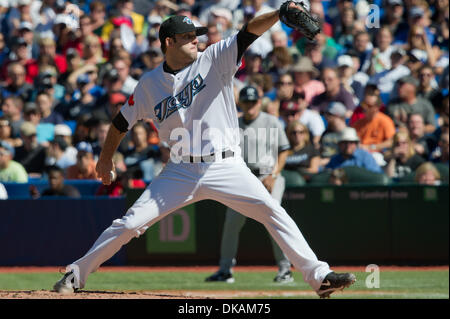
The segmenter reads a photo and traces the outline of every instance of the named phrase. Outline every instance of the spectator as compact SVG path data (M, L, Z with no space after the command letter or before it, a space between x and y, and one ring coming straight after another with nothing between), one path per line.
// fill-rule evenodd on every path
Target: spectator
M436 141L433 135L425 133L425 125L423 117L420 113L411 113L408 118L408 128L410 139L414 146L415 152L419 155L423 157L424 159L428 159L432 150L436 147Z
M339 45L346 49L350 49L353 45L353 40L354 28L356 17L356 13L354 8L345 8L342 13L340 17L340 21L333 26L334 33L334 37Z
M70 185L66 185L64 182L64 172L62 168L58 166L52 166L47 169L49 187L42 192L42 197L49 196L58 196L74 198L80 198L81 196L77 188Z
M358 82L364 87L365 87L369 80L369 76L368 74L364 72L358 71L360 67L360 61L358 53L354 50L348 50L346 53L347 57L348 56L352 59L352 63L348 62L348 64L352 66L352 81L357 82Z
M422 185L426 185L433 186L440 185L440 182L441 176L439 172L436 167L432 163L428 162L425 162L418 167L415 173L415 182Z
M323 81L325 85L325 92L319 95L315 96L311 102L311 108L320 112L320 113L324 113L326 109L330 103L335 101L340 102L345 106L347 110L346 114L346 118L350 118L356 106L354 103L352 94L345 89L340 82L338 75L337 70L329 68L323 69L322 75Z
M395 125L391 118L384 113L380 112L381 102L378 88L371 86L367 86L365 92L365 96L361 106L365 115L364 117L356 121L352 126L356 130L361 142L359 147L372 153L381 153L392 145L392 139L395 133Z
M46 148L38 143L37 136L37 131L36 127L33 123L29 122L25 122L20 126L21 137L23 141L23 145L15 149L15 155L14 160L22 164L30 177L40 177L44 171L45 167L46 152Z
M370 40L370 34L366 31L360 31L354 35L353 48L355 51L359 53L360 63L360 68L358 71L366 72L369 70L371 59L373 46Z
M276 97L274 101L268 106L266 112L274 116L279 117L280 115L280 107L281 101L285 100L289 100L293 97L294 87L293 76L289 73L285 73L287 74L280 75L279 79L276 83Z
M398 41L400 40L399 35L405 32L409 28L407 22L403 20L404 12L403 0L387 0L387 4L385 8L385 14L381 21L381 25L388 28L394 36L395 40Z
M346 114L346 108L342 103L338 102L332 102L328 107L325 113L325 117L327 121L328 125L326 131L322 135L320 141L321 151L321 166L325 166L329 162L330 158L339 153L338 142L340 137L344 129L347 127L345 118Z
M13 160L14 154L15 156L15 151L13 147L8 143L0 140L0 182L6 183L7 182L24 183L28 183L28 178L27 173L23 166L19 163Z
M0 117L0 141L4 141L10 144L11 146L16 147L22 145L22 140L19 138L13 138L12 135L12 128L10 125L9 120L5 117Z
M66 72L67 68L67 63L66 58L62 55L58 54L56 51L56 45L55 41L51 38L47 37L43 37L39 42L39 55L49 57L55 64L60 74L62 74Z
M291 100L283 101L281 104L280 115L281 115L286 127L290 125L292 122L297 121L304 124L310 132L311 136L311 142L314 146L318 148L319 142L321 136L325 130L324 124L319 114L318 113L307 108L308 105L306 101L304 93L294 93Z
M255 74L262 73L262 62L263 60L261 55L252 51L249 48L244 54L245 67L241 69L238 70L235 75L236 78L243 82L247 81L247 80L251 75Z
M401 78L410 74L411 72L409 68L403 65L407 58L406 53L403 49L400 49L393 51L390 57L391 61L391 69L382 71L370 77L369 83L377 86L380 90L382 94L386 94L389 96L392 92L397 81Z
M55 125L58 124L63 124L64 120L63 116L59 113L52 110L53 106L53 96L50 95L44 92L37 94L36 101L37 108L41 116L40 123L50 123Z
M448 167L449 163L449 132L444 132L446 133L442 133L440 139L438 143L438 147L434 150L430 157L431 161L434 163L442 163L447 165Z
M8 79L10 79L5 87L1 88L1 98L3 99L7 98L11 96L13 97L17 97L21 98L25 102L31 100L33 88L30 84L25 81L25 75L26 75L24 66L19 63L14 62L8 65L7 69L8 73Z
M414 51L423 56L423 63L427 63L431 66L434 66L437 60L437 58L434 52L426 31L425 28L419 25L413 25L409 31L408 37L407 50L411 52Z
M319 152L310 141L310 135L307 127L300 122L294 121L287 127L286 131L290 144L291 148L288 152L284 169L297 171L304 176L307 174L314 174L319 172L320 156Z
M303 55L311 59L312 62L314 67L320 71L324 71L322 70L326 68L331 68L335 66L335 64L333 58L330 58L324 55L324 50L323 46L316 41L306 41Z
M412 76L402 77L398 82L398 97L390 102L387 108L388 114L394 121L397 127L407 126L407 119L410 113L417 113L421 114L425 121L425 133L432 133L435 129L435 112L430 102L422 98L417 96L418 81Z
M273 82L276 82L281 75L287 73L291 67L293 60L287 48L280 47L274 48L270 56L270 60L271 66L267 72L271 74Z
M50 141L48 149L47 148L46 166L54 165L64 170L71 166L76 164L76 158L74 159L72 155L66 152L68 146L67 143L62 136L55 136L53 140Z
M2 65L1 77L6 80L10 78L4 76L10 71L8 69L11 64L17 64L21 65L24 69L24 75L19 78L22 79L26 82L32 84L34 78L38 73L38 68L35 60L31 59L28 52L27 43L23 38L19 37L12 38L11 51L12 51L7 61Z
M103 147L104 142L105 142L108 131L112 122L104 120L99 120L98 123L95 128L95 142L92 143L94 158L97 161Z
M120 110L120 109L127 100L126 96L121 93L114 92L107 96L108 100L107 103L98 108L92 113L92 117L99 120L107 121L111 122Z
M154 172L154 164L158 159L160 155L159 153L159 149L153 145L149 145L148 140L148 133L147 128L145 123L138 123L132 128L131 133L131 139L133 143L134 147L124 154L125 159L124 160L127 167L127 170L132 172L138 170L142 171L143 178L145 181L149 181L153 179L155 175Z
M93 180L98 179L95 170L95 165L96 165L94 160L92 146L88 143L83 141L77 144L76 148L78 152L77 155L77 160L75 164L67 168L66 179L80 179L84 180L89 179Z
M390 177L396 179L402 178L408 175L416 170L418 166L419 166L426 161L423 158L415 152L414 146L406 130L399 130L394 136L393 143L392 147L390 151L385 153L385 159L387 163L385 170L386 174Z
M66 143L67 146L65 151L64 152L64 157L67 157L71 162L75 163L76 161L77 149L73 146L72 141L72 131L68 125L64 124L56 124L54 128L54 136L55 138L60 137L62 137Z
M90 64L97 65L97 66L105 62L100 41L98 37L94 35L92 35L83 39L83 50L82 57L86 64Z
M1 111L2 109L3 114L8 120L12 130L11 137L15 138L20 136L20 127L23 123L22 112L24 104L23 100L19 97L11 96L4 99L2 105Z
M23 108L23 119L25 122L29 122L35 125L36 126L38 126L41 120L41 114L38 110L37 106L35 102L26 102Z
M342 168L338 168L331 171L330 176L328 182L331 185L340 186L346 184L348 184L348 178L344 169Z
M428 65L424 65L419 69L418 76L419 74L419 79L418 96L423 98L427 100L432 104L435 109L438 109L439 106L437 101L439 98L439 91L437 88L437 84L435 81L435 75L432 67Z
M314 67L311 59L307 57L301 57L292 69L294 76L294 90L298 93L303 92L307 103L310 104L312 100L315 96L319 95L325 92L325 87L322 82L315 79L320 75L319 71Z
M359 82L354 80L353 58L348 55L342 55L337 58L338 72L340 78L342 86L355 97L353 99L355 104L357 104L363 99L364 95L364 86Z
M395 48L392 44L393 40L393 36L391 30L387 27L383 27L377 32L376 39L377 47L372 50L370 63L369 67L367 71L371 75L387 70L391 69L391 55Z
M358 147L359 139L355 129L347 127L341 133L338 142L339 153L331 158L329 162L325 167L327 168L334 169L349 166L354 166L363 168L376 173L382 173L382 170L373 157L370 153Z
M89 6L93 32L95 34L100 37L102 33L102 29L106 22L105 18L106 16L106 7L104 2L97 0L95 1L90 2Z
M0 65L3 65L4 61L7 60L8 56L9 56L10 52L9 48L7 47L5 41L5 37L1 31L0 34ZM2 8L0 4L0 6L0 17L1 15L1 10ZM0 19L1 20L1 17ZM1 22L0 23L1 25ZM1 26L0 27L1 29Z
M130 76L129 72L130 70L130 64L128 64L126 60L118 58L112 61L112 66L116 69L123 84L121 91L127 95L129 95L133 94L135 88L138 82Z

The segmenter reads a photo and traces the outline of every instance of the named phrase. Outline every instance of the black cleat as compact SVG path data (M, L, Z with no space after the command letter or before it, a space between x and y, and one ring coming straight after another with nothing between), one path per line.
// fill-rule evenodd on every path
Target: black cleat
M234 283L234 279L231 273L226 273L219 270L220 271L218 271L209 277L208 277L204 280L207 282L221 282Z
M356 280L355 274L350 273L346 273L338 274L334 272L330 272L324 279L320 288L317 292L320 298L329 298L331 293L337 290L342 290L348 287L353 284Z
M288 271L279 272L275 278L274 277L274 282L279 283L289 283L294 281L294 279L290 270L286 270Z
M75 282L75 276L73 270L64 274L63 278L56 283L55 284L53 288L56 292L63 294L70 294L75 292L79 289L74 286Z

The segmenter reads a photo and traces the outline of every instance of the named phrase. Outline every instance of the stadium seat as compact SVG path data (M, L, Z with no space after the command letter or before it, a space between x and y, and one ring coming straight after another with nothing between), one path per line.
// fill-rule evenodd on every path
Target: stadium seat
M306 183L305 179L296 171L287 170L283 170L281 173L284 178L285 178L285 182L286 188L304 186Z
M350 166L343 168L347 176L349 184L361 184L382 185L386 185L390 183L390 180L388 176L384 174L376 173L367 170L363 168ZM330 176L332 172L328 170L317 174L312 176L310 180L310 184L314 185L327 184Z

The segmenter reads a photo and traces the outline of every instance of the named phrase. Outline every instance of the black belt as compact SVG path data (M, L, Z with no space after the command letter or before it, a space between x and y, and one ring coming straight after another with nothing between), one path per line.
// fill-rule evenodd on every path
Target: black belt
M198 156L189 156L189 163L197 163L202 162L200 163L210 162L214 162L216 158L216 153L211 153L213 154ZM225 159L234 156L234 152L230 150L225 150L227 151L222 151L221 153L217 153L221 156L221 159Z

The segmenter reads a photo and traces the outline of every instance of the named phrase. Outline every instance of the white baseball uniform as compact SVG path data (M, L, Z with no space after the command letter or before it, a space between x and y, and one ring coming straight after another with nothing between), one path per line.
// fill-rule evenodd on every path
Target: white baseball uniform
M76 288L83 288L89 274L93 272L104 262L110 258L125 244L133 238L142 234L151 226L172 212L194 202L207 199L215 200L263 224L295 267L303 274L303 279L317 291L326 275L331 272L327 263L318 260L295 223L246 165L240 154L239 143L239 133L225 140L212 133L211 129L224 132L228 129L238 129L237 111L234 99L232 79L238 68L237 58L238 54L237 39L235 35L208 47L203 53L198 53L197 60L175 74L166 72L162 65L144 75L139 82L134 93L122 108L121 113L129 124L128 130L139 120L145 118L152 118L159 131L160 138L171 146L182 145L193 156L215 154L216 162L186 162L176 163L171 159L160 174L151 183L123 218L114 220L111 226L105 230L86 254L68 267L68 271L73 270L76 276ZM170 135L181 128L190 134L182 140L171 140ZM220 156L224 150L235 150L235 155L224 159ZM199 136L203 137L201 143L197 142Z

